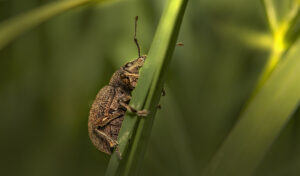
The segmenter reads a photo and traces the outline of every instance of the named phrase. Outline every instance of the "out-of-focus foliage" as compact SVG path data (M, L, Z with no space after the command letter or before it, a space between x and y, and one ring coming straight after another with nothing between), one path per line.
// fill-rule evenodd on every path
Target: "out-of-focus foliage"
M138 37L142 48L142 53L147 53L160 17L164 2L157 0L126 0L104 6L96 5L72 10L50 20L24 35L0 51L0 161L1 175L103 175L110 157L97 151L89 141L87 131L87 120L89 108L98 90L107 83L112 73L127 61L137 56L136 48L133 42L134 16L139 15ZM234 125L244 104L248 99L264 66L269 53L270 34L263 6L258 0L196 1L191 0L187 7L178 40L184 43L184 47L177 47L167 74L165 87L167 95L161 99L162 110L158 111L142 172L146 175L199 175L207 165ZM300 171L300 150L299 111L297 111L270 149L255 175L297 175ZM0 0L0 22L14 16L51 2L51 0ZM289 6L278 5L283 13Z

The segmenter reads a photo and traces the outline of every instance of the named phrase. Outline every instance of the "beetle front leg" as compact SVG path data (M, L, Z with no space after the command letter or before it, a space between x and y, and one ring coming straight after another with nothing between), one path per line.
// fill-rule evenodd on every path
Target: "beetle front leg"
M134 73L130 73L126 72L122 74L126 75L124 76L130 77L134 77L139 78L139 74Z
M134 113L138 116L143 117L145 117L149 115L149 111L147 110L137 110L129 105L121 101L120 104L121 105L126 108L129 112Z

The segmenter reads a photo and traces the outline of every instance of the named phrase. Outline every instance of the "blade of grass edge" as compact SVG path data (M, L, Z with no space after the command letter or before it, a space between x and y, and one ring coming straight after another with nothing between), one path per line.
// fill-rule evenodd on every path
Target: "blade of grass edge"
M125 117L118 137L119 145L119 149L123 156L123 160L119 161L115 152L112 155L107 169L106 176L119 175L122 169L122 175L127 175L131 173L137 173L140 167L151 131L151 128L153 123L157 105L159 101L163 83L163 76L170 61L176 42L177 37L187 2L187 0L169 0L166 5L161 18L146 61L140 72L140 77L137 86L132 94L132 98L130 105L138 109L146 109L150 111L150 115L139 120L137 116L133 117L128 114ZM128 147L130 142L133 146Z
M62 1L58 1L50 3L19 15L1 23L0 26L0 50L20 36L31 29L37 26L43 22L48 20L55 16L72 9L78 7L98 2L104 2L109 0L64 0Z
M204 173L204 175L216 176L219 175L229 175L234 176L241 175L246 176L252 174L260 163L269 148L298 106L300 98L300 61L299 57L300 53L300 40L298 40L290 49L286 54L266 83L265 83L244 112L239 120L211 161Z

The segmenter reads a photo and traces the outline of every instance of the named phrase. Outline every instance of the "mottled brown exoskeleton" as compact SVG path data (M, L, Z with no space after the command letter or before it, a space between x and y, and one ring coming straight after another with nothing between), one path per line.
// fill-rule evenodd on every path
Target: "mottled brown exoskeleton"
M139 76L139 69L143 66L146 56L140 56L140 48L136 38L136 30L137 18L136 16L135 25L135 31L134 40L137 46L138 50L139 57L132 61L127 63L114 73L111 78L108 86L103 87L98 93L94 101L90 110L89 118L88 123L88 128L89 136L92 142L97 149L105 153L110 154L116 148L118 144L117 139L119 131L121 127L124 116L127 110L131 112L135 113L139 116L148 116L148 110L143 110L139 111L129 106L129 102L131 98L131 92L136 86Z

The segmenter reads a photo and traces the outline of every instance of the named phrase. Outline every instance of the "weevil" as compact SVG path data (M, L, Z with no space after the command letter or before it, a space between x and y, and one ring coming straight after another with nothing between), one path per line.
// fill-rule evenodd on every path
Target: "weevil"
M135 88L139 77L139 70L143 65L147 56L140 56L140 48L136 36L136 32L138 16L135 19L135 26L134 41L138 49L138 53L139 57L132 61L127 63L115 72L112 76L108 85L102 88L98 93L94 101L90 110L89 118L88 123L88 130L90 139L95 147L99 150L110 155L115 148L117 148L118 144L117 139L125 114L127 110L137 114L139 116L147 116L149 112L146 110L137 110L129 105L132 90Z

